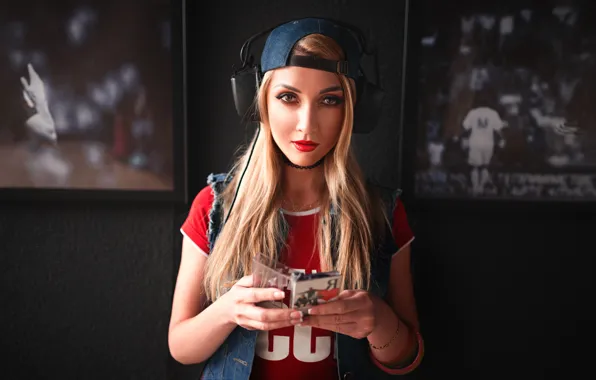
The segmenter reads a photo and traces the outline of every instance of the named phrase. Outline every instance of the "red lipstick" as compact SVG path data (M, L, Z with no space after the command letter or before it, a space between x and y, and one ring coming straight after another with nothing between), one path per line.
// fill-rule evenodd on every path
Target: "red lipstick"
M314 150L319 144L315 143L312 141L303 140L300 140L296 141L292 141L292 142L296 148L298 150L302 152L310 152Z

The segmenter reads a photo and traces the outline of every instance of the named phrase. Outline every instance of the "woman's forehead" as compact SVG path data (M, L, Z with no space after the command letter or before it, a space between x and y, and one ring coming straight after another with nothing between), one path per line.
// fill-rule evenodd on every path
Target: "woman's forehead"
M272 88L284 85L293 87L301 91L318 91L332 87L341 85L338 77L336 74L320 70L300 67L291 66L274 70L272 73L271 82L271 88Z

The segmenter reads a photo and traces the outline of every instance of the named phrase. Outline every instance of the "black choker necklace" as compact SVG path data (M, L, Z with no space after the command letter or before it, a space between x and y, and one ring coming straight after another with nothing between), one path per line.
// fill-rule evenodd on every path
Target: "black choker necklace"
M320 159L320 160L313 164L308 166L303 166L297 165L293 163L283 154L282 155L284 161L287 165L297 169L303 170L307 170L312 169L320 165L324 162L324 157Z

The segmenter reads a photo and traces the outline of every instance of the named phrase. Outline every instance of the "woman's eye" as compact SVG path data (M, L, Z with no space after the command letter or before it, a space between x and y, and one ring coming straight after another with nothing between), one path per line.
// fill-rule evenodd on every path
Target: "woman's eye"
M333 96L328 96L323 99L323 102L327 105L338 105L342 103L343 101L344 100L339 97Z
M292 94L288 93L284 93L277 96L276 97L276 98L281 100L285 102L290 102L294 100L295 100L295 96Z

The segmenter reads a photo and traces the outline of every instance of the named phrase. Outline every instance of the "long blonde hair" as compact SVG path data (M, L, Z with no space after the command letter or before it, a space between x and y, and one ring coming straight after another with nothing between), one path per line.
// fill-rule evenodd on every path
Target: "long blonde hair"
M209 300L215 300L225 283L251 273L253 256L259 252L273 260L277 258L279 248L285 244L285 221L278 208L278 201L281 196L281 181L283 162L269 127L266 95L271 81L271 72L266 72L256 98L261 120L261 133L253 138L254 151L239 188L231 215L219 235L207 262L204 279L205 292ZM354 91L353 85L346 77L338 75L345 94L345 108L343 124L337 144L326 157L323 164L327 194L320 210L321 222L318 227L318 248L322 270L337 270L344 275L344 288L357 289L366 289L370 288L371 254L383 231L381 224L386 219L380 203L371 198L366 186L364 177L351 149ZM343 59L343 52L331 38L316 34L307 36L297 43L294 52L300 54L312 54L329 59ZM240 175L236 174L222 194L225 217L234 197ZM248 149L234 164L232 172L241 172L246 166L250 153ZM337 212L336 223L330 223L332 204Z

